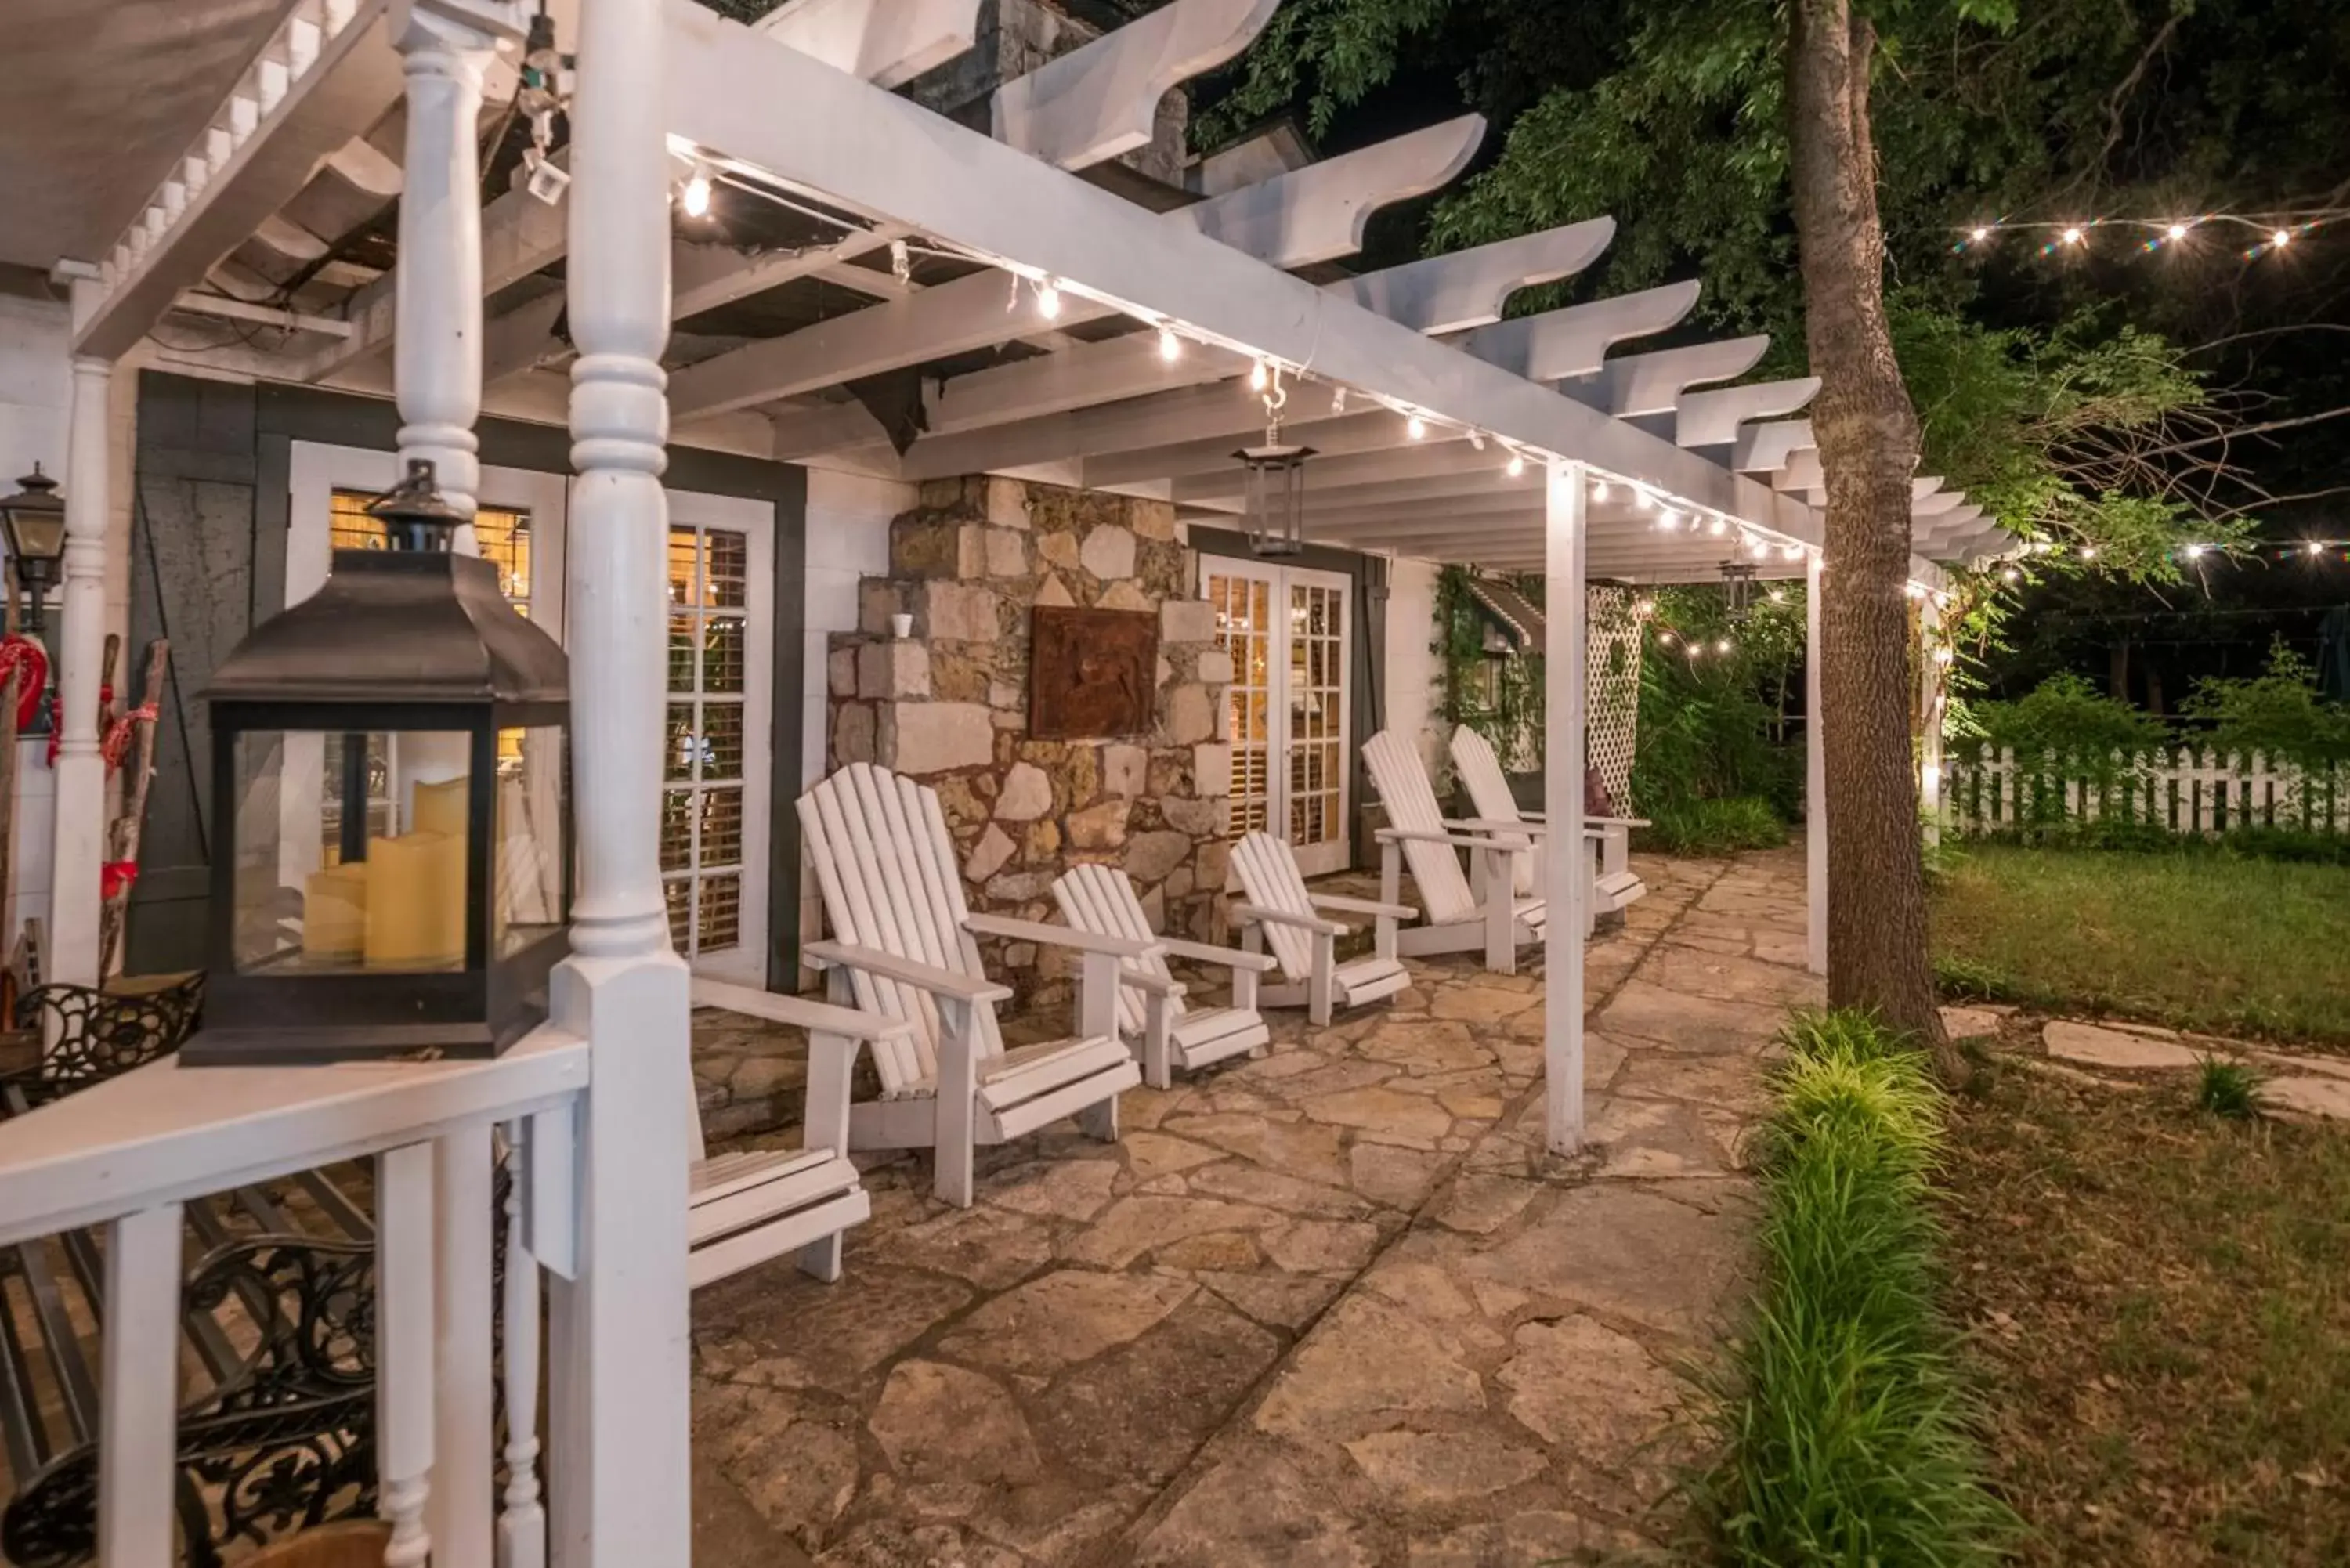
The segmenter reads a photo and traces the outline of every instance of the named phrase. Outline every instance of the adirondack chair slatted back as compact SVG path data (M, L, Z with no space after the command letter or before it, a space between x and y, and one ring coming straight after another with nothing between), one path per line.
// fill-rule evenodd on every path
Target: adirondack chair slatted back
M1235 846L1231 860L1248 902L1263 908L1303 915L1315 915L1303 875L1287 842L1260 829L1245 836ZM1313 947L1309 933L1290 925L1267 922L1261 927L1273 955L1279 962L1285 978L1302 984L1312 976Z
M1511 822L1521 821L1521 815L1498 758L1487 738L1465 724L1454 728L1450 745L1451 753L1480 819Z
M871 764L854 763L816 784L796 806L817 876L831 932L841 942L879 950L979 981L985 978L975 941L962 928L968 912L951 843L935 792ZM937 1004L928 992L853 970L850 974L859 1007L913 1023L910 1037L875 1044L875 1060L885 1094L899 1096L935 1078L941 1024ZM974 1047L982 1057L1001 1054L1003 1045L992 1005L977 1008Z
M1362 752L1392 827L1411 832L1440 833L1447 831L1426 767L1411 743L1391 731L1382 731L1363 745ZM1428 924L1447 925L1477 918L1478 905L1454 847L1438 842L1407 841L1403 846Z
M1064 919L1071 928L1092 934L1149 941L1157 939L1128 877L1115 867L1083 863L1071 868L1054 883L1053 893ZM1130 1032L1142 1030L1147 1023L1143 996L1135 990L1122 985L1118 992L1120 1025ZM1163 954L1155 953L1140 960L1128 960L1122 967L1139 969L1160 979L1172 979ZM1181 998L1170 998L1170 1015L1180 1018L1184 1011Z
M1450 744L1451 756L1479 818L1489 821L1516 823L1523 817L1498 757L1487 737L1463 723L1454 728ZM1531 894L1534 888L1534 866L1530 856L1518 858L1513 867L1514 890L1521 895ZM1506 838L1511 836L1496 833L1494 836Z

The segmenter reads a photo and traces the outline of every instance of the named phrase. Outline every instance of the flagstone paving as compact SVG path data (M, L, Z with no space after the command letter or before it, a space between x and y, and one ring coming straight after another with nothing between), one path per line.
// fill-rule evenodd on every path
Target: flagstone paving
M827 1288L778 1263L703 1290L694 1303L698 1563L860 1568L1128 1564L1139 1568L1485 1568L1655 1547L1679 1525L1666 1498L1690 1441L1679 1425L1686 1366L1717 1345L1748 1265L1751 1189L1741 1168L1742 1137L1759 1109L1762 1061L1787 1005L1817 994L1803 970L1801 855L1778 851L1730 861L1641 861L1652 893L1589 953L1589 1147L1574 1160L1544 1151L1541 973L1486 976L1467 960L1418 963L1410 990L1318 1029L1284 1014L1268 1054L1124 1096L1122 1142L1095 1145L1067 1126L981 1157L978 1204L960 1212L930 1199L927 1160L901 1159L869 1171L875 1215L849 1237L845 1279Z

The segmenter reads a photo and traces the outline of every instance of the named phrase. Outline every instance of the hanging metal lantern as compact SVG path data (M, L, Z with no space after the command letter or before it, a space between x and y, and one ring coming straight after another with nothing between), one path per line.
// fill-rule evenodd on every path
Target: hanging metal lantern
M440 494L428 462L369 507L384 527L388 548L338 551L326 586L255 629L219 669L206 693L213 753L208 995L203 1028L182 1048L182 1063L237 1064L496 1054L545 1016L549 970L566 953L572 853L567 793L567 659L553 638L506 603L493 563L451 551L454 529L470 520Z
M1265 440L1262 446L1242 449L1233 455L1245 465L1244 524L1253 555L1263 557L1293 556L1304 551L1305 462L1316 453L1311 447L1284 443L1280 414L1288 395L1277 380L1264 395L1268 423Z
M1750 613L1753 588L1757 575L1756 567L1750 563L1731 561L1721 563L1718 568L1724 582L1728 612L1731 620L1742 622Z

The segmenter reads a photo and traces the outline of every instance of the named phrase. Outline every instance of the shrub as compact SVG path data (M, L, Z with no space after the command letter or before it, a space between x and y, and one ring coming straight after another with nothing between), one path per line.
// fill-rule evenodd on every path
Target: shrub
M1923 1056L1864 1017L1847 1012L1798 1015L1781 1037L1790 1055L1775 1079L1781 1104L1762 1139L1764 1210L1761 1237L1766 1272L1735 1366L1714 1404L1727 1458L1698 1492L1729 1562L1762 1568L1846 1563L1993 1564L2016 1527L2011 1513L1983 1487L1977 1411L1955 1368L1956 1336L1937 1305L1940 1282L1929 1181L1941 1145L1943 1100Z
M1768 802L1752 796L1726 799L1701 799L1668 805L1650 818L1651 826L1639 833L1643 847L1676 855L1717 856L1783 845L1788 836L1786 826Z
M2322 768L2350 758L2350 712L2320 696L2315 666L2281 641L2273 645L2263 674L2249 679L2203 679L2181 705L2182 713L2211 722L2207 742L2224 753L2263 753L2272 758Z

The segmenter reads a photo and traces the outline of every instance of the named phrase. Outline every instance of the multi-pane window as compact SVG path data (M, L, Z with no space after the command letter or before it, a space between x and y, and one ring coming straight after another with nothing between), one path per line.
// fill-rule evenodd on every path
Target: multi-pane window
M1345 589L1293 582L1290 586L1291 623L1289 701L1290 840L1299 847L1330 843L1343 836L1346 771L1344 711Z
M477 509L473 527L480 555L497 567L504 594L519 613L529 617L531 592L531 519L528 512L484 505ZM335 489L329 498L329 533L332 550L376 550L387 547L381 523L366 513L373 493L363 490ZM389 736L368 737L367 802L369 836L384 836L395 831L391 798L392 758L385 753ZM323 804L323 826L328 865L339 862L344 801L338 791L330 788ZM522 766L522 731L503 731L498 741L501 775L518 772ZM327 738L325 779L343 780L342 736Z
M1236 576L1211 575L1206 596L1216 611L1218 646L1233 659L1234 680L1230 691L1232 773L1228 806L1228 832L1234 837L1266 826L1270 817L1274 666L1271 648L1273 585L1263 579Z
M669 553L671 626L660 852L673 943L689 960L733 949L741 944L745 853L746 707L750 539L742 530L680 525L671 528Z

